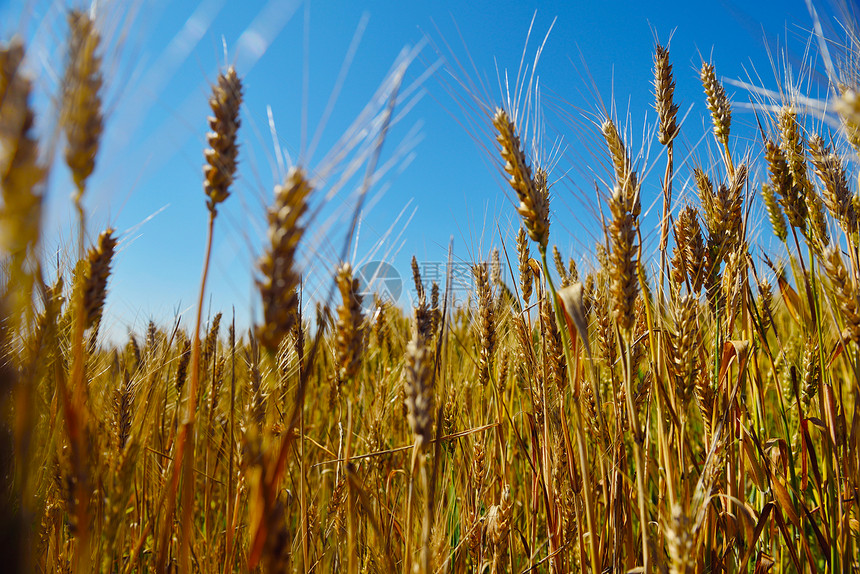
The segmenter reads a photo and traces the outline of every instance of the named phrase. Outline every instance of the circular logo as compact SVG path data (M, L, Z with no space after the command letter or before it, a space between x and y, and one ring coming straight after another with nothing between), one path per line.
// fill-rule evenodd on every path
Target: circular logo
M403 286L401 276L393 266L383 261L371 261L358 268L355 276L359 281L362 298L362 303L366 310L372 309L374 305L374 293L384 302L396 303L400 298Z

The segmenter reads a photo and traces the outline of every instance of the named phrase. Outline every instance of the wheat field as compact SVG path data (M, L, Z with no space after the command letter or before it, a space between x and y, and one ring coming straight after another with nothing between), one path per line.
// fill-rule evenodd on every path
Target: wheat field
M753 94L760 132L748 151L740 152L731 127L734 106L714 65L703 60L699 71L707 126L713 161L682 161L678 134L697 127L679 116L670 46L658 44L653 49L653 147L648 172L631 150L630 129L605 112L595 133L603 142L595 167L603 229L587 269L555 246L563 242L551 206L562 185L531 136L526 97L491 100L465 92L485 147L505 179L520 228L497 249L469 261L471 294L455 305L450 258L441 281L427 281L413 257L414 306L405 309L382 298L369 299L349 259L328 271L329 298L305 300L300 256L318 222L312 202L327 192L312 166L294 165L274 191L267 215L268 235L252 271L261 312L252 328L238 331L231 309L208 313L206 288L213 239L219 232L219 207L230 201L241 153L243 70L226 65L211 86L201 182L209 223L203 270L193 317L150 322L148 329L117 346L100 329L120 235L109 227L89 238L84 198L98 161L104 124L104 45L92 13L70 10L62 86L51 110L34 110L26 44L19 37L0 40L0 240L3 252L0 388L0 541L5 571L72 572L552 572L860 572L860 226L860 191L855 173L860 149L860 83L850 58L832 69L829 100L813 102L790 92L777 99ZM67 268L56 269L40 247L43 200L49 168L33 122L40 113L59 115L57 159L68 167L76 225ZM750 218L755 209L766 214L779 251L761 249ZM395 73L385 104L375 111L382 139L399 103ZM656 232L643 221L643 204L657 204ZM655 251L643 248L643 233L660 237ZM537 86L523 81L521 93L535 93Z

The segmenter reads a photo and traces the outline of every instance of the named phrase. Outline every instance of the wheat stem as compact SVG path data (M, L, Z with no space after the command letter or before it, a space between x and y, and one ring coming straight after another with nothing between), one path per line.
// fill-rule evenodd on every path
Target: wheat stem
M546 245L539 244L543 271L549 287L558 328L562 334L564 351L567 368L569 373L575 372L569 344L569 337L559 304L558 305L557 293L549 271L546 252ZM583 485L590 484L587 450L582 425L583 420L578 401L572 401L573 425L576 430L576 438ZM589 534L591 567L593 572L600 572L599 567L594 504L590 488L583 486L587 523Z

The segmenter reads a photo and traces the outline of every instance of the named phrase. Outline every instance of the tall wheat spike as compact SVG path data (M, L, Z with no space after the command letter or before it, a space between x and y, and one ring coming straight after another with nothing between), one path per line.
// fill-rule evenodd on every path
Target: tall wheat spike
M302 170L294 167L289 173L284 184L275 187L275 200L267 215L269 244L258 262L261 277L256 281L262 297L264 322L258 329L258 336L262 345L271 351L276 350L285 336L290 333L297 319L296 314L300 276L295 269L296 251L304 231L300 221L307 210L307 201L312 189Z
M30 106L31 82L22 71L25 53L23 43L14 39L10 44L0 46L0 195L2 202L0 209L0 250L10 257L9 277L17 297L11 310L14 318L30 304L33 276L26 261L39 240L42 198L36 186L44 179L45 171L38 161L38 144L33 134L34 114Z
M199 337L214 234L214 224L217 213L216 206L227 199L235 173L238 150L237 137L239 110L242 100L242 83L232 66L218 76L217 85L212 88L212 95L209 101L214 117L210 117L208 123L212 131L206 136L211 147L203 151L206 162L203 185L209 214L205 255L192 342L187 411L176 442L176 452L170 481L167 486L166 499L167 516L173 516L180 477L184 478L183 489L182 527L179 539L179 560L183 568L190 569L191 557L191 528L196 476L193 472L193 456L185 456L189 443L192 451L195 443L197 398L199 387L201 346ZM168 529L163 529L156 557L156 567L160 570L165 569L169 545Z
M510 177L509 182L519 201L517 209L532 240L545 248L548 242L549 226L549 198L546 186L546 177L543 178L543 186L538 185L534 180L514 124L510 119L506 111L497 108L493 118L493 125L497 132L496 138L501 150L501 156L505 162L504 169Z
M117 242L113 234L114 230L109 228L99 235L98 244L88 251L86 276L83 287L83 309L86 319L86 326L90 327L98 323L101 318L106 295L106 287L114 252Z
M102 62L99 53L100 35L91 16L85 12L73 10L68 15L70 30L68 50L68 63L64 80L64 103L63 123L67 140L66 161L71 171L77 188L74 201L78 202L85 189L86 183L93 171L103 129L103 123L101 93L103 81L101 68Z
M208 119L211 131L206 135L210 147L204 153L207 164L204 168L204 189L208 197L207 208L214 213L217 205L227 199L236 172L238 151L237 133L240 126L239 113L242 101L242 84L234 68L230 66L225 72L219 75L217 83L213 88L209 103L214 115Z
M85 215L82 203L87 181L93 172L100 145L103 129L102 100L102 60L98 52L101 39L94 20L89 13L73 9L68 15L69 33L67 62L63 86L61 122L66 136L67 143L65 157L76 187L73 197L79 220L79 254L83 256L85 237Z
M658 141L663 145L668 145L676 136L678 132L677 119L678 106L674 101L675 82L673 76L672 65L669 59L669 48L658 44L655 49L653 60L653 80L655 99L655 109L658 115Z
M494 353L496 341L496 319L493 306L492 293L486 264L479 263L474 265L472 269L478 298L478 320L477 329L479 333L480 349L480 358L478 380L483 387L489 382L494 362Z
M700 73L700 78L707 98L707 107L711 114L714 136L727 149L732 117L731 107L728 97L722 84L716 77L714 66L708 63L703 63Z
M362 362L362 353L364 345L365 331L363 311L361 306L362 302L358 279L353 277L353 271L350 264L344 263L338 269L336 275L336 283L341 295L342 302L337 309L337 323L335 347L339 378L343 381L353 378L357 375Z

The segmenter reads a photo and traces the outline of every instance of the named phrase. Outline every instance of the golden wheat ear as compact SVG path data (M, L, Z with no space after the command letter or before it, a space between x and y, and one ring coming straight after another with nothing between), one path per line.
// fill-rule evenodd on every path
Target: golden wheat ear
M835 108L839 115L841 125L847 140L856 152L860 152L860 98L856 89L851 88L843 84L837 85L839 92L839 96L836 101Z
M88 328L100 322L106 296L106 289L117 240L113 235L114 230L110 228L99 234L98 243L88 251L87 260L87 271L86 278L83 288L83 308L86 318L86 327Z
M831 282L839 309L845 323L842 337L860 343L860 307L856 285L846 269L840 249L834 245L824 250L821 258L826 274Z
M609 268L609 291L612 303L612 315L625 339L629 340L635 321L634 307L639 287L636 271L638 247L636 238L638 227L638 217L641 210L638 179L632 168L631 161L618 131L611 120L606 120L601 128L606 141L615 172L615 183L609 202L609 206L612 217L606 229L610 246L608 257Z
M71 10L68 15L69 33L67 51L67 61L63 85L61 123L66 139L65 159L75 184L73 199L79 222L79 254L83 256L86 230L84 209L82 201L87 182L94 170L103 132L102 95L103 82L101 57L98 52L101 41L101 36L91 15L80 10Z
M820 136L816 135L809 138L808 143L812 163L816 175L824 187L823 198L824 203L831 214L847 233L853 233L857 228L857 214L853 204L853 197L848 182L848 177L842 156L834 152L826 145Z
M672 65L669 59L669 48L657 43L653 60L653 81L655 102L654 106L658 116L658 126L657 139L666 149L666 168L662 183L663 193L663 205L660 228L660 239L659 248L661 265L660 269L661 277L666 276L666 257L671 217L672 187L674 176L674 141L678 134L679 130L677 119L678 106L674 100L675 83L673 78ZM661 290L663 282L661 278L660 285Z
M542 185L534 180L514 124L505 111L499 108L495 113L492 121L497 133L496 137L502 158L505 162L504 169L510 177L509 183L517 195L519 202L517 209L532 240L544 248L547 246L549 229L549 199L547 191L545 174Z
M800 188L795 186L790 167L784 151L779 145L770 139L765 139L765 156L770 174L770 186L780 198L780 203L791 226L805 232L807 211L806 205Z
M531 268L529 264L530 256L528 242L528 237L525 228L520 227L517 237L518 269L521 294L524 304L524 308L527 308L531 297L533 285L533 276Z
M419 265L416 257L413 255L411 263L414 284L417 296L417 303L414 308L414 330L417 331L418 336L426 340L432 336L434 331L434 314L432 306L428 303L425 289L421 277ZM437 291L437 303L438 301L438 287L436 287Z
M407 410L407 418L418 452L428 445L432 437L433 417L433 396L432 381L433 359L432 349L426 346L426 341L416 332L406 348L403 380L405 395L405 406Z
M275 199L267 215L269 225L268 232L269 244L257 264L262 277L256 281L263 303L263 324L256 331L263 347L273 352L277 349L284 337L291 332L297 322L298 288L301 278L295 267L296 252L304 231L301 221L308 208L307 202L312 188L302 169L292 168L283 184L275 187Z
M678 106L674 101L675 83L673 77L672 65L669 59L669 49L659 44L655 47L653 70L654 79L655 109L658 115L658 141L663 145L667 145L672 142L678 133L677 119Z
M707 107L711 114L714 135L718 142L727 148L732 118L731 106L723 85L716 77L714 65L707 63L703 63L700 73L701 82L706 95Z
M342 298L342 304L338 306L335 344L338 367L338 375L341 381L355 378L361 366L365 332L364 317L361 305L362 301L358 279L353 277L353 271L350 264L344 263L337 269L336 282Z
M678 306L678 313L675 337L667 339L669 360L668 369L675 383L676 408L681 412L682 418L695 389L695 383L699 368L699 352L698 301L697 296L688 294L679 299Z
M8 310L14 319L29 306L32 292L33 278L27 260L39 241L42 199L37 187L44 178L45 170L38 163L38 145L33 133L35 116L30 106L31 80L23 74L22 66L25 54L24 46L20 41L14 40L6 46L0 46L0 195L2 202L0 209L0 252L9 255L9 284L16 296Z
M103 130L102 102L101 95L103 82L101 57L98 53L101 38L94 21L88 13L72 9L67 16L70 29L68 45L68 60L64 82L63 107L62 119L67 142L65 157L77 188L74 201L78 202L84 192L87 180L93 172Z
M784 243L787 239L787 230L785 218L778 199L775 194L772 187L766 183L762 183L761 194L765 205L774 235Z
M704 240L698 218L698 212L694 206L687 205L680 213L675 221L674 228L676 243L671 261L672 267L672 277L675 283L679 286L686 284L691 293L698 293L701 288L704 275L704 266L707 262Z
M477 326L479 335L480 347L479 382L483 387L489 382L492 369L496 337L496 321L488 272L486 263L474 264L472 269L477 291L479 313Z
M217 84L213 89L209 103L214 115L208 119L211 132L206 135L210 148L205 151L206 164L204 168L204 190L208 197L207 208L214 213L218 204L226 200L236 172L238 151L237 134L240 125L239 114L242 101L242 84L233 66L218 76Z

